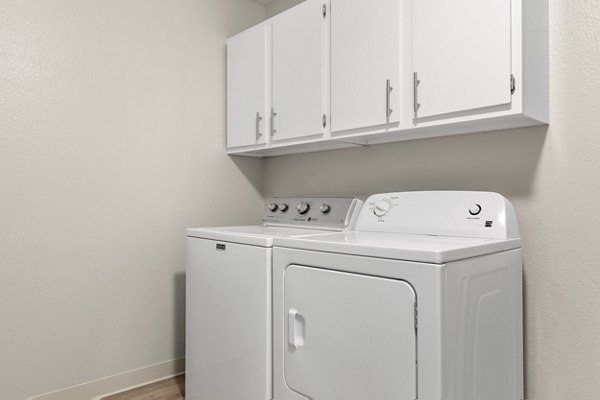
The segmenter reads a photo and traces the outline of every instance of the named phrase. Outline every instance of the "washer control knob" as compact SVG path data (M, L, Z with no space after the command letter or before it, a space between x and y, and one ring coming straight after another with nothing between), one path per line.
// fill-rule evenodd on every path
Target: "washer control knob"
M327 204L324 204L320 206L320 211L324 214L326 214L330 212L331 210L331 206Z
M475 216L479 214L482 210L482 209L481 205L477 204L475 204L468 209L470 215Z
M376 216L381 217L387 214L391 208L391 206L390 202L386 200L382 200L375 204L375 207L373 208L373 212Z
M282 212L286 212L289 208L288 204L284 203L282 203L278 205L279 210Z
M274 212L278 210L279 206L275 203L271 203L270 205L269 203L268 209L270 212Z
M307 213L309 211L310 207L310 205L306 202L302 202L298 204L296 208L298 212L298 213L302 215Z

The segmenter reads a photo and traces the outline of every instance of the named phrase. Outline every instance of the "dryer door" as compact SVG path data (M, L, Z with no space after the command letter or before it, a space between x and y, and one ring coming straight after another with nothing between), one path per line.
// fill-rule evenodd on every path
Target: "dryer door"
M293 265L286 269L284 289L287 344L284 359L284 371L286 382L290 389L306 397L317 400L413 400L416 396L416 359L415 294L411 286L403 281Z

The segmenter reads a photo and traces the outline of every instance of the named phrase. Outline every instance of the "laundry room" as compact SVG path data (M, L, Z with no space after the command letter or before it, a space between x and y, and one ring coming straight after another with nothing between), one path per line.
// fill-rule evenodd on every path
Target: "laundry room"
M600 2L577 0L376 0L0 0L0 220L5 228L0 233L0 400L120 400L145 399L232 400L531 400L600 400L600 228L594 206L600 202L600 134Z

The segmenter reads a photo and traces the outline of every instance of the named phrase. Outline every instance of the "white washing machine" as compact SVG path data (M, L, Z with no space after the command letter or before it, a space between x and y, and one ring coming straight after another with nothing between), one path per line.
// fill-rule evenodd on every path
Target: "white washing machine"
M374 195L366 201L354 231L302 238L275 238L273 253L273 280L274 400L523 400L522 315L522 253L516 217L512 205L500 194L484 192L406 192Z
M272 400L272 286L272 246L274 237L294 237L346 230L353 226L362 205L362 201L351 198L276 198L268 202L263 217L263 225L214 228L187 229L186 283L186 400Z

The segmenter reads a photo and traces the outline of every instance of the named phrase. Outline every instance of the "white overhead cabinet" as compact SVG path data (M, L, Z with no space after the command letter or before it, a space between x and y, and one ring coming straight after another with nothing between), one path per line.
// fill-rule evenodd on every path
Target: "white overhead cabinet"
M511 0L454 0L450 1L430 0L418 0L413 3L413 48L415 83L416 118L423 118L510 104L512 99L511 84Z
M327 64L326 59L326 15L325 4L319 0L309 0L295 7L272 21L272 79L273 91L272 140L275 142L311 136L318 137L324 133L326 113L325 77Z
M270 111L267 96L267 25L261 25L228 39L227 45L227 148L254 148L266 144L266 131L268 127L267 115Z
M265 156L374 144L428 137L548 124L548 0L308 0L262 23L265 41L255 38L255 43L266 43L266 57L262 57L259 49L251 50L250 38L240 58L230 57L228 63L243 64L230 67L229 96L239 95L239 99L229 100L228 150L230 154ZM236 73L259 81L250 83L234 78ZM230 54L236 52L236 42L230 39ZM257 108L270 115L267 119L257 114ZM254 29L238 35L257 35ZM247 61L256 53L259 60Z
M389 124L397 125L400 120L399 100L401 91L400 82L400 26L401 22L400 5L401 0L379 0L375 2L367 0L331 0L331 132L335 133Z

